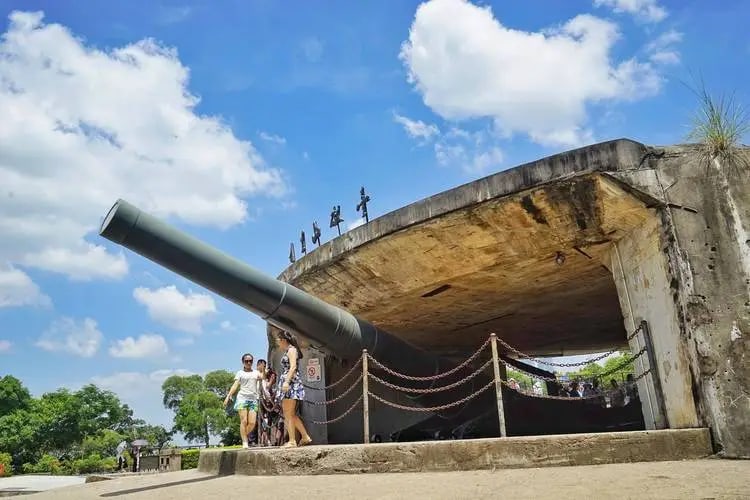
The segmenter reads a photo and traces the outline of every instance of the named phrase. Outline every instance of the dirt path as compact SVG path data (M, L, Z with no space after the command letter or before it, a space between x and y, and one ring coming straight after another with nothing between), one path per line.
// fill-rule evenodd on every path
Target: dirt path
M245 476L208 476L195 471L190 471L124 478L58 489L24 498L64 500L84 500L97 498L183 500L192 498L226 500L281 496L310 499L352 498L363 499L457 499L498 498L550 500L595 498L672 499L750 499L750 461L708 460L603 465L595 466L559 467L462 472L265 477Z

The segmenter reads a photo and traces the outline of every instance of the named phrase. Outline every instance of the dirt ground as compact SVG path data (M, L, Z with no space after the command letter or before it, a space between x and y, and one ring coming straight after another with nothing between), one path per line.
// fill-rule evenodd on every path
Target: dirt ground
M475 499L479 498L546 499L586 498L681 499L750 499L750 461L707 459L690 461L641 463L460 472L340 475L320 476L213 476L190 471L126 477L79 486L66 487L25 497L34 499L83 500L100 498L182 500L195 498L225 500L256 498L263 496L314 499L346 498L367 499Z

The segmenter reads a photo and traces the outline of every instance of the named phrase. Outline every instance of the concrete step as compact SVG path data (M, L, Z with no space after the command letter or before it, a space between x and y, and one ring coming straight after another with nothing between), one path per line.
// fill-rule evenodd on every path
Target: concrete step
M294 449L271 448L235 449L205 449L200 451L199 470L210 474L279 475L297 474L302 475L402 472L427 472L582 465L683 460L707 457L713 453L709 429L690 429L579 434L564 435L399 443L306 446Z

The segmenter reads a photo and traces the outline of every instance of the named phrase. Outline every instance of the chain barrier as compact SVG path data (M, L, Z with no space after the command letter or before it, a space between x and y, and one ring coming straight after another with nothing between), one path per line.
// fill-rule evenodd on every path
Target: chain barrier
M372 361L373 365L381 369L387 373L393 376L412 381L432 381L444 378L457 372L471 363L476 359L489 344L491 339L489 337L476 352L459 365L452 369L432 376L412 376L401 373L391 369L380 362L368 354L368 359Z
M316 387L308 385L303 382L302 385L306 388L314 390L326 390L331 389L339 385L361 365L362 361L361 356L357 361L351 368L351 369L335 382L325 386L321 387Z
M397 409L416 412L436 412L464 404L495 385L495 381L493 379L477 391L455 402L433 407L416 407L403 405L389 401L371 392L369 394L370 397L384 404Z
M491 365L493 361L490 359L483 365L469 376L463 379L451 384L443 386L431 388L411 388L399 386L386 381L369 372L369 377L375 381L385 386L395 390L409 393L428 394L436 393L452 389L468 382L473 379Z
M603 378L615 372L634 361L646 352L646 348L644 347L634 355L633 355L628 359L620 363L607 371L591 376L594 378ZM516 367L501 359L500 363L504 364L507 368L523 374L529 377L547 382L558 383L558 384L562 382L561 380L555 377L547 377L531 373L522 369Z
M314 425L315 424L321 425L334 423L344 418L352 412L363 400L363 396L361 395L343 414L338 417L331 419L323 421L313 421Z
M430 376L411 376L396 371L386 366L364 351L361 358L337 381L322 388L309 387L313 389L328 389L338 386L361 366L362 371L353 383L339 395L329 400L314 402L310 402L315 405L330 405L343 399L358 387L362 387L362 393L346 411L337 417L322 421L312 420L314 424L323 425L338 422L347 416L362 403L363 407L365 443L369 442L368 436L369 420L368 402L370 397L387 406L404 411L428 413L436 413L465 404L495 386L501 438L506 436L501 390L501 386L527 396L536 398L568 401L601 399L631 386L652 372L650 368L620 387L581 397L573 397L537 394L523 391L513 386L506 380L499 379L498 365L502 363L508 368L536 379L559 384L563 382L556 377L546 377L530 373L516 367L499 357L497 350L497 342L520 357L552 366L567 367L575 367L597 362L617 351L612 351L580 363L552 363L523 353L492 334L473 354L460 364L450 370ZM386 399L370 391L368 385L370 379L389 389L406 394L433 394L454 389L469 382L474 386L474 379L492 365L496 373L483 387L456 401L433 407L424 407L404 405ZM493 357L469 375L455 382L438 387L416 388L405 387L389 382L369 371L369 365L399 379L418 382L435 381L456 373L470 365L479 358L480 354L491 344ZM640 351L605 372L593 376L596 378L603 378L631 363L647 352L645 345ZM643 328L642 324L627 338L628 342Z
M361 373L358 378L354 381L352 385L348 388L340 395L329 400L321 401L311 401L312 404L317 405L327 405L332 404L342 399L346 396L355 388L356 388L363 378Z
M608 352L582 362L566 363L560 363L547 361L543 358L538 358L522 352L510 345L500 338L498 337L497 342L499 343L509 351L521 358L528 359L547 366L562 367L577 367L597 362L617 352L617 349ZM633 339L642 329L642 324L625 339L628 342Z

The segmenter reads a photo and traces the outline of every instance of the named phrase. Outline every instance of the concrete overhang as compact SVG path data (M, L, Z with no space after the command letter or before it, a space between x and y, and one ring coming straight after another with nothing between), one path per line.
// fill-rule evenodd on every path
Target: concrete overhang
M611 272L606 266L612 243L645 221L656 201L609 174L640 168L650 149L630 140L617 140L571 151L486 177L396 210L332 240L291 265L278 277L330 303L336 304L423 349L447 355L471 352L492 332L526 352L541 355L577 354L627 346L620 307Z

